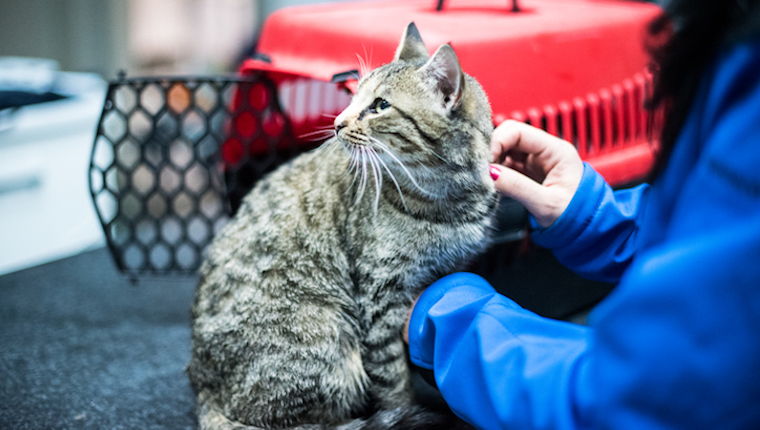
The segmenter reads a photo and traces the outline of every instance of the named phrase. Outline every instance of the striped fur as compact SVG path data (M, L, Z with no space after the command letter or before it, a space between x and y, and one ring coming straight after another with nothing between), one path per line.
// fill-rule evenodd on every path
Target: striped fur
M430 58L412 23L403 38L395 61L365 75L351 104L336 120L336 136L317 150L298 157L259 182L244 201L238 213L213 242L203 265L193 308L193 352L188 374L198 397L198 418L202 429L260 428L328 429L424 429L467 428L462 422L445 413L428 411L414 404L406 354L400 331L414 296L436 279L461 268L486 247L496 198L488 172L488 145L492 129L490 108L484 93L475 80L462 73L452 49L445 44Z

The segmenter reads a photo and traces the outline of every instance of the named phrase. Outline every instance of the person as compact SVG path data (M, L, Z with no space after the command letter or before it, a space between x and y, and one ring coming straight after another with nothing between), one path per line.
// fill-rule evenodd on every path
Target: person
M458 273L442 278L425 290L415 303L407 327L409 353L413 364L433 371L436 384L452 411L479 429L565 429L588 428L643 429L760 429L760 106L760 0L672 0L663 5L664 15L649 25L651 55L658 65L652 106L666 106L668 112L651 181L633 188L613 191L590 165L582 162L571 144L524 124L508 120L493 131L491 173L498 191L523 203L531 214L532 241L552 250L560 262L587 278L617 282L616 289L591 312L587 326L547 319L525 310L474 274Z

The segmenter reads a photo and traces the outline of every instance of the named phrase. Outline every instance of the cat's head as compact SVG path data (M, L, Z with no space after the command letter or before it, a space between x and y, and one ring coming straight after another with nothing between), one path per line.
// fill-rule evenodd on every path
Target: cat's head
M478 181L488 182L487 166L489 154L488 147L492 130L491 111L486 95L478 83L463 72L454 50L447 44L440 46L431 57L415 25L411 22L404 33L393 62L374 69L359 81L357 91L350 104L335 120L336 135L349 151L355 161L353 167L375 174L390 176L404 188L427 192L432 196L456 185L445 182L454 171Z

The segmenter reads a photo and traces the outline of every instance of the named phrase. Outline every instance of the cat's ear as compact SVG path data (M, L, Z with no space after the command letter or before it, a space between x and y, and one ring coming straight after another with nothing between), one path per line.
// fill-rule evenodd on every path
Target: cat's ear
M430 56L417 28L413 21L407 27L402 37L401 42L398 47L393 61L424 61L429 60Z
M438 91L441 95L443 99L443 105L449 111L456 109L461 102L464 85L464 74L462 70L457 57L452 47L448 44L444 44L435 52L430 60L422 67L418 71L422 80L430 86L434 91Z

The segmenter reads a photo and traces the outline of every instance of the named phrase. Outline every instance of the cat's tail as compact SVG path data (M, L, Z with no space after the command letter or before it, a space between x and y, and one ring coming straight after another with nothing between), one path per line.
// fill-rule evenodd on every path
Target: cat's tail
M429 410L419 406L411 406L387 410L381 410L366 418L359 418L339 425L319 424L307 424L295 427L290 430L472 430L470 426L451 413ZM259 427L251 426L230 420L222 412L218 405L211 396L204 394L198 396L198 413L199 429L204 430L265 430Z

